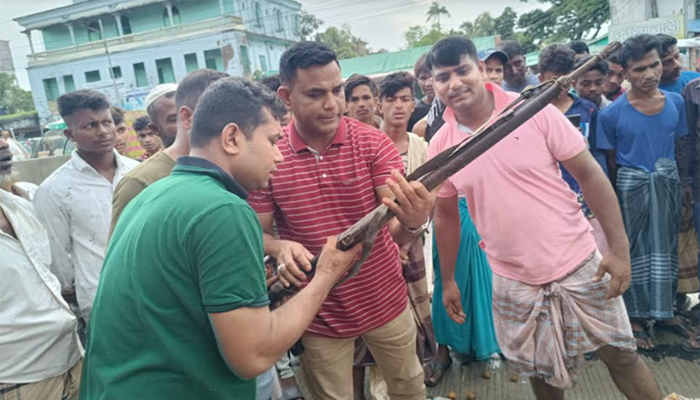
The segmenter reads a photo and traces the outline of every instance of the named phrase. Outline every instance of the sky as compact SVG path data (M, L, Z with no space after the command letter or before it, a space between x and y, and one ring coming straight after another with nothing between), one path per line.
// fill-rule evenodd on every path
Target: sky
M426 13L433 0L298 0L306 10L325 22L321 29L331 26L349 25L354 35L368 42L371 49L386 49L392 51L401 49L405 44L403 33L409 26L422 24L426 25ZM28 38L22 32L22 28L11 19L70 4L70 0L0 0L0 39L9 40L19 84L24 89L30 89L26 71L27 57L30 53ZM472 21L483 12L489 12L495 17L499 15L507 5L520 14L542 6L534 0L524 3L518 0L441 0L440 4L448 9L452 17L442 19L441 24L447 30L458 27L464 21ZM35 32L33 38L35 51L43 51L40 35Z

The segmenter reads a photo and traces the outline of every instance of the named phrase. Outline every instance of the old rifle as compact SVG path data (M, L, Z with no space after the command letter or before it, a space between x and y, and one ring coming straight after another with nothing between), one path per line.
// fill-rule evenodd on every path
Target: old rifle
M557 79L544 82L535 87L527 89L513 102L464 141L442 152L416 170L405 179L409 181L419 181L430 191L436 188L449 177L453 175L489 149L544 108L564 90L568 91L575 80L589 70L596 63L605 60L620 48L619 42L612 42L600 53L570 74ZM358 273L362 264L370 254L377 233L394 215L386 206L382 204L338 236L337 249L346 250L361 242L363 243L362 254L346 275L336 286L340 285ZM286 288L278 281L267 291L271 303L275 303L284 296L295 294L297 289ZM306 274L312 274L320 255L316 255L311 262L313 269Z

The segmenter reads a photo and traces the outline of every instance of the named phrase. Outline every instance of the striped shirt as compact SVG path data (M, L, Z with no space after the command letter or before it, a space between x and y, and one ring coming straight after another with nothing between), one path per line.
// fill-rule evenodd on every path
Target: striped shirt
M392 169L403 170L401 156L389 138L379 130L352 119L343 117L333 140L323 152L318 153L307 147L295 131L294 122L285 127L285 136L277 143L284 157L268 188L251 194L248 201L258 214L274 213L280 239L296 241L313 253L319 253L329 236L338 235L382 203L375 194L376 189L385 185ZM338 288L332 290L308 329L309 333L340 338L357 336L383 325L398 316L407 306L407 290L398 255L398 248L386 226L378 234L372 251L359 274Z

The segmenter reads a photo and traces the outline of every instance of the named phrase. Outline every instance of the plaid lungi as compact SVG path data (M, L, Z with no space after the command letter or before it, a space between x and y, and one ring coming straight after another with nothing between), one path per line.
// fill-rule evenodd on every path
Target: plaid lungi
M519 374L542 379L551 386L563 389L571 388L577 382L577 372L586 354L608 345L631 351L637 350L623 300L619 297L609 300L605 300L610 278L608 274L600 282L591 282L601 259L601 254L597 251L590 256L574 271L560 280L539 286L533 286L493 274L493 295L494 323L499 344L512 369Z

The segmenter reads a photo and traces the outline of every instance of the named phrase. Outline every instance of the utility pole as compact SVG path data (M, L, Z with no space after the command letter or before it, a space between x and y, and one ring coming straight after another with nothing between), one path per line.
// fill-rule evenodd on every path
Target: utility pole
M105 51L108 63L109 71L108 71L112 81L113 87L117 100L118 104L121 106L122 101L118 87L114 75L111 59L111 57L108 46L105 33L104 32L102 20L98 19L100 29L99 33L102 39L103 44ZM94 31L94 28L87 27L90 29Z

